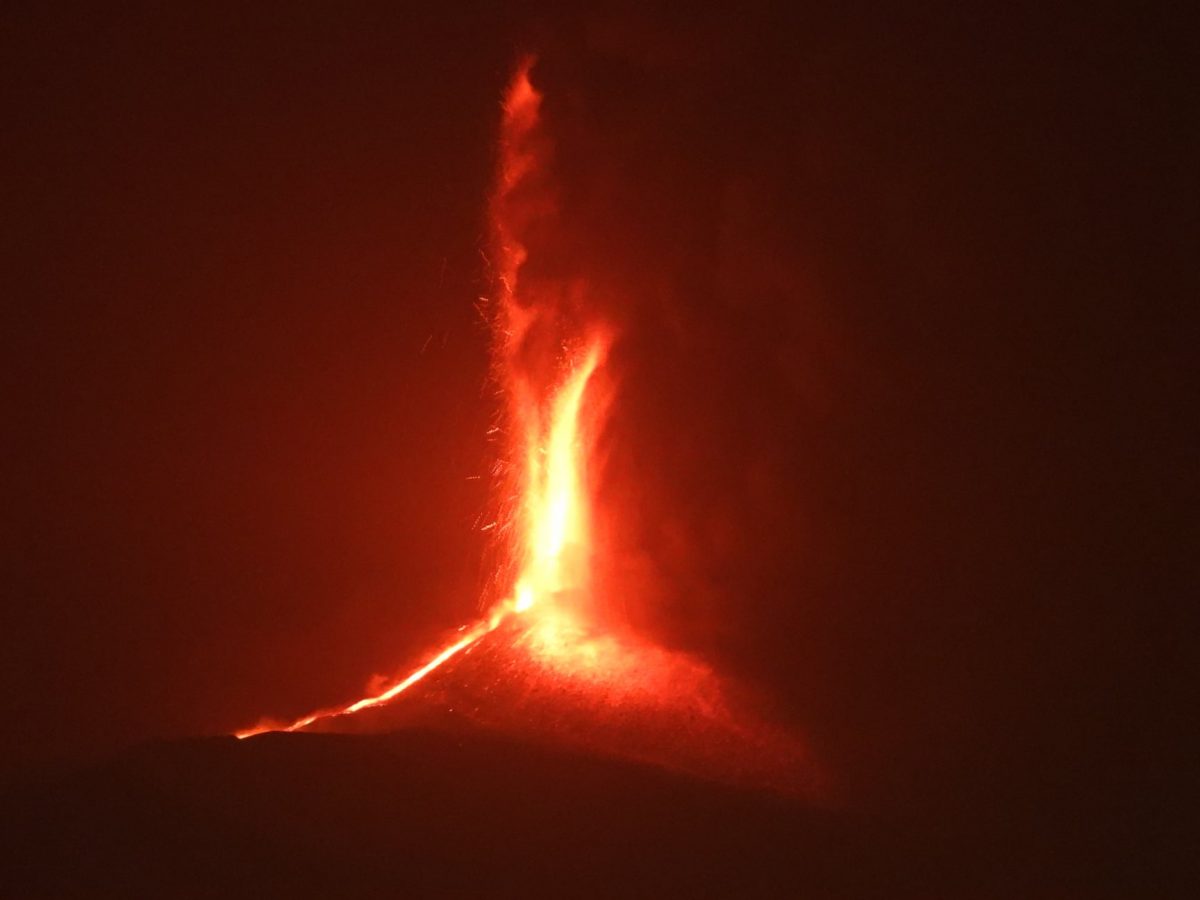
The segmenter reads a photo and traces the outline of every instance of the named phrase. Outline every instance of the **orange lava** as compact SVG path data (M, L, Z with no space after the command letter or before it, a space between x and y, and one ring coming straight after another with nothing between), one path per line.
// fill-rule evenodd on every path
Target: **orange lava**
M474 626L464 637L443 650L428 662L399 682L381 693L363 698L343 707L318 711L307 715L287 724L263 722L251 728L235 732L235 736L240 739L267 732L277 731L292 732L302 729L320 720L352 714L373 707L383 705L408 688L463 650L475 643L497 626L490 621Z

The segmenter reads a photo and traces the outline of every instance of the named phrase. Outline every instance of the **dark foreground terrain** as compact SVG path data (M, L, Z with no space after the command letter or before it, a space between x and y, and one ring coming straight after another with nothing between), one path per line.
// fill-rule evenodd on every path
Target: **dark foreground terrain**
M1090 828L1085 818L1060 814L1004 823L985 807L968 816L868 816L769 793L723 787L656 768L490 734L460 727L423 726L387 734L266 734L242 741L227 737L142 745L107 762L6 792L1 803L0 897L426 897L430 896L655 897L1088 897L1185 896L1162 880L1126 871L1124 840L1104 854L1071 849Z
M927 838L773 795L740 791L679 777L661 770L484 736L409 731L387 735L268 734L244 741L223 738L145 745L97 767L10 794L3 807L7 837L0 896L510 896L530 893L553 896L985 896L1004 892L1004 869L986 847L974 859L931 845Z

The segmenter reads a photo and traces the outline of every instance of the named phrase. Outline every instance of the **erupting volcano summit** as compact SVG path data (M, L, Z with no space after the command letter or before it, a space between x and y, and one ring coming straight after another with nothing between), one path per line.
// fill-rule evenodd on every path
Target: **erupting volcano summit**
M592 311L587 278L555 266L538 266L531 245L563 216L553 169L554 145L541 115L542 95L531 80L535 58L521 60L504 97L497 180L490 206L494 295L484 306L493 330L493 376L505 401L495 430L502 449L494 469L497 517L484 527L496 543L498 564L481 619L462 627L455 638L416 669L379 692L337 708L316 711L289 723L263 721L236 734L240 739L268 731L295 731L384 705L435 671L479 648L477 663L466 678L484 724L511 728L515 720L596 748L723 777L750 777L792 787L812 781L798 776L799 744L761 723L733 714L711 669L689 656L662 648L618 624L594 586L593 571L598 552L593 526L595 447L614 390L604 367L611 346L620 336Z

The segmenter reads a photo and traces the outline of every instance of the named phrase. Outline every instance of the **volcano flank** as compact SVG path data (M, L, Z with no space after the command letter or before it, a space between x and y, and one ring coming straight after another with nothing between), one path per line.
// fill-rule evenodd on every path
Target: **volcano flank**
M492 632L391 703L349 715L321 719L304 730L328 733L370 734L417 726L472 730L479 727L521 740L631 760L734 786L775 790L798 799L814 800L830 786L822 784L815 764L798 738L770 725L748 692L734 692L703 664L682 654L637 645L632 636L574 637L572 652L588 659L587 666L575 661L564 671L555 657L547 661L529 646L539 640L535 632L511 623Z

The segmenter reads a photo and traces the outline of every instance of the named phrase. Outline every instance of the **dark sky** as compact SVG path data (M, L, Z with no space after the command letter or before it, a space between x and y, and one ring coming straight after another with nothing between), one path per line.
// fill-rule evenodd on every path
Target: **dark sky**
M621 537L610 577L645 597L627 613L641 627L763 690L864 801L929 806L998 802L1027 813L1053 796L1076 813L1131 809L1171 762L1172 669L1184 656L1177 572L1185 489L1195 487L1194 457L1172 405L1186 390L1183 226L1194 175L1180 142L1167 21L1035 13L640 15L330 5L320 9L31 9L5 13L5 438L4 771L101 753L145 737L211 733L353 697L373 672L392 672L473 612L482 578L476 517L486 506L487 427L497 402L485 384L488 338L474 303L488 289L482 256L499 98L518 48L537 46L569 221L565 235L621 332L602 506Z

